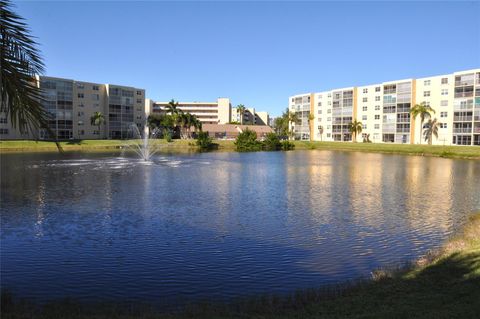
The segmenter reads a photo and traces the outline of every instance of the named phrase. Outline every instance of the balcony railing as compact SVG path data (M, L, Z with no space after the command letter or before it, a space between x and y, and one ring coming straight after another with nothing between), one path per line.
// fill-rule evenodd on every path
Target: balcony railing
M472 120L472 116L454 116L454 122L471 122Z
M453 133L472 133L472 129L471 127L469 128L455 128L453 129Z

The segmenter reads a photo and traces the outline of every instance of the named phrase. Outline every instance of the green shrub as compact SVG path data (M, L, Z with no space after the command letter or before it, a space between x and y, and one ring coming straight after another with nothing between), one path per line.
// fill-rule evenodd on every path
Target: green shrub
M171 143L169 142L172 142L172 135L170 131L169 130L165 130L164 133L164 138L167 142Z
M264 149L268 151L274 151L282 149L282 144L277 134L273 133L268 133L265 137L264 141L263 142Z
M262 150L262 144L261 142L257 140L257 135L255 131L249 130L247 127L247 129L238 135L235 142L234 142L237 151L242 152L254 151L258 151Z
M199 148L204 150L212 148L212 147L214 144L212 142L212 138L210 137L208 132L204 132L203 131L199 132L196 140L196 144Z
M287 140L281 142L281 149L284 151L293 150L295 147L294 143L291 142Z

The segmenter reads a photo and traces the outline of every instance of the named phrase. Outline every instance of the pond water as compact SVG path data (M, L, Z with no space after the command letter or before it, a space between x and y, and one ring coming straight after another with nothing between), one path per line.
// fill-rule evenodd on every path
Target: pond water
M215 300L262 293L288 293L300 289L336 283L369 275L374 268L396 265L420 256L429 249L437 247L476 210L480 210L480 161L474 161L347 152L311 151L289 152L215 153L156 155L151 163L111 153L23 154L1 154L1 285L17 295L43 301L67 296L83 300L142 300L167 305L206 298Z

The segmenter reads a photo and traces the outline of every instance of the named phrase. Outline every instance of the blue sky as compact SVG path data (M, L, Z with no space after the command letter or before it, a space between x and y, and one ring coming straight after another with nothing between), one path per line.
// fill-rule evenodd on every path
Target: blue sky
M287 106L289 95L357 85L363 85L397 79L435 75L480 67L480 2L270 2L218 2L114 2L73 2L17 1L15 11L26 19L39 43L45 60L47 75L101 83L111 83L146 88L148 97L157 100L210 101L220 97L230 97L234 105L241 104L278 115Z

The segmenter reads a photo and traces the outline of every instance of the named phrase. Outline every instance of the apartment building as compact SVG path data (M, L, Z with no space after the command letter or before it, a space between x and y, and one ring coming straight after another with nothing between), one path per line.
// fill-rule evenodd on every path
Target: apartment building
M218 98L216 102L178 102L178 109L196 116L203 124L226 124L230 122L231 114L231 104L229 98ZM160 113L165 112L167 106L169 102L157 102L151 101L151 113Z
M321 92L295 95L289 97L289 110L296 113L298 121L291 125L295 138L303 140L330 141L352 141L352 135L348 128L348 124L355 120L362 122L362 134L356 137L358 142L367 139L375 143L408 143L413 144L426 143L419 118L414 119L410 113L411 108L416 104L424 103L432 107L435 111L431 118L437 118L438 126L438 137L433 137L433 144L440 145L480 145L480 69L473 69L444 75L413 79L398 80L363 86L344 88Z
M79 81L53 77L41 76L36 78L37 85L42 89L43 95L42 105L47 112L48 116L47 124L60 140L77 139L103 139L108 138L115 139L135 137L135 130L131 125L136 125L141 132L146 122L145 105L145 90L126 86ZM24 135L20 134L19 130L12 127L8 117L4 114L0 116L0 139L26 139L31 138L50 139L51 137L44 129ZM105 123L99 126L91 125L91 117L96 112L100 112L104 115Z
M236 107L232 109L232 114L231 121L234 122L242 123L246 125L268 125L269 121L269 116L268 112L261 111L256 111L255 108L246 108L244 113L243 116L243 121L241 121L241 115L238 111Z

